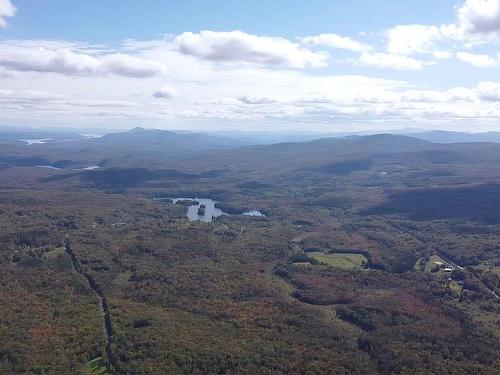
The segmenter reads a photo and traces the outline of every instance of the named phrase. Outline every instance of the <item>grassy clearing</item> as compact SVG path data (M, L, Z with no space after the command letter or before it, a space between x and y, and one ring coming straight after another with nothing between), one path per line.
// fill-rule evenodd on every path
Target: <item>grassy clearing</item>
M424 259L420 259L415 265L415 270L425 272L431 272L432 269L437 265L442 264L446 264L447 262L443 259L437 255L432 255L426 263Z
M64 248L62 246L46 252L43 254L43 258L49 260L54 259L60 257L62 257L66 255Z
M326 264L330 266L335 267L346 269L355 269L360 268L369 263L367 259L364 255L356 253L332 253L312 252L307 254L319 262Z
M103 357L97 357L86 363L86 368L84 372L84 373L89 374L94 374L101 375L110 374L110 373L107 368Z
M305 267L309 267L313 265L309 262L294 262L293 265L298 266Z
M462 291L462 285L454 281L450 281L448 285L454 296L460 296L460 295Z
M269 275L269 280L272 285L283 292L288 295L290 295L294 292L295 288L295 287L283 279L280 278L273 275Z

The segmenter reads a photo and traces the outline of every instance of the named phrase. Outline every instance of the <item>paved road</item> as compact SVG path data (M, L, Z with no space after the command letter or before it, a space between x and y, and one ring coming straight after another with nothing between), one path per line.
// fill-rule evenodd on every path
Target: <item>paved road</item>
M454 267L459 269L462 270L465 268L457 264L443 254L442 253L438 253L439 256L448 263ZM499 299L500 297L483 282L482 281L481 279L474 275L485 288L497 299Z

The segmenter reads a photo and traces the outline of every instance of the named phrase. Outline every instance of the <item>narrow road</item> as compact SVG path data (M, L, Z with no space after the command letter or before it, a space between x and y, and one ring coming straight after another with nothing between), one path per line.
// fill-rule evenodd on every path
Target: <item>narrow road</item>
M448 263L454 267L459 269L462 270L465 268L457 264L443 254L439 252L437 254L444 260ZM495 298L495 299L499 299L500 297L483 282L480 278L475 275L474 275L479 281Z
M92 276L83 270L77 257L71 248L69 243L67 241L64 246L65 251L71 258L73 269L78 273L87 279L90 287L97 296L99 301L99 305L103 318L103 326L106 342L105 348L108 367L114 368L114 359L111 347L111 344L113 333L108 303L100 287Z

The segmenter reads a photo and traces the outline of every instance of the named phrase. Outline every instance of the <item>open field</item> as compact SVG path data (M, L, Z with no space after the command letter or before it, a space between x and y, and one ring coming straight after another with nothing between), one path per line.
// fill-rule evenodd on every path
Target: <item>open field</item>
M102 357L97 357L87 362L86 367L85 371L84 369L84 374L93 375L106 375L110 374L110 373L105 365L104 360Z
M365 256L361 254L351 253L329 253L315 252L311 252L307 254L319 262L326 264L330 266L335 267L346 269L358 269L363 267L368 264L368 260Z
M431 255L427 260L425 259L421 259L416 263L415 268L417 270L424 272L430 272L438 266L438 267L442 265L447 264L447 262L439 256L437 255Z

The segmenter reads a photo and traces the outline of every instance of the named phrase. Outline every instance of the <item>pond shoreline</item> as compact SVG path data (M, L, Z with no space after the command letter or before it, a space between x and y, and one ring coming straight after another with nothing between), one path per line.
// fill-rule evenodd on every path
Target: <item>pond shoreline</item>
M177 202L181 202L188 207L187 216L190 221L201 221L211 223L214 218L221 216L242 216L265 217L263 213L257 210L244 211L237 214L227 212L218 207L219 202L209 198L189 198L185 197L177 198L171 198L164 197L160 198L155 198L155 200L162 201L169 201L173 204L180 204ZM204 210L200 210L200 206L204 206Z

